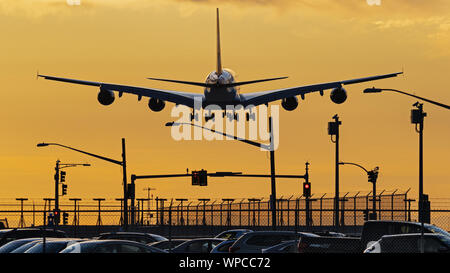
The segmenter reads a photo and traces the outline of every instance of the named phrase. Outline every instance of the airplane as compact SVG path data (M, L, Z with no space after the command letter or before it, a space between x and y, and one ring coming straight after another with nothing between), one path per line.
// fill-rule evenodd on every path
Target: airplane
M149 97L148 107L153 111L158 112L164 109L166 101L179 105L183 105L192 108L191 121L195 118L197 121L197 115L194 115L196 105L200 104L201 108L205 108L209 105L216 105L225 111L227 105L235 106L240 105L244 107L261 105L280 100L283 108L288 111L292 111L296 109L298 105L298 101L297 96L300 96L304 101L306 93L319 92L322 97L325 90L331 89L330 98L334 103L339 104L343 103L347 98L347 93L343 86L382 79L395 77L403 72L372 76L347 80L330 82L265 91L258 92L244 93L239 93L239 86L269 81L284 79L288 77L282 77L236 82L235 79L235 74L232 70L222 67L220 39L219 8L216 9L217 20L217 69L208 74L205 82L197 82L156 78L148 78L146 79L204 87L204 93L202 94L123 85L101 82L88 81L37 74L37 76L49 80L99 87L98 100L102 105L109 105L113 103L115 99L114 91L117 92L119 97L126 93L137 95L139 101L144 97ZM213 116L205 116L205 121L215 117ZM240 119L235 114L233 119ZM250 120L247 112L247 120Z

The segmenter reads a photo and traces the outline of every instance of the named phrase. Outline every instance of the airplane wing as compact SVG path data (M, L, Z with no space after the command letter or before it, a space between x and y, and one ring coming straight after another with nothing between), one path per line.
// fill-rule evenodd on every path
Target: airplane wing
M245 106L252 105L256 106L261 104L265 104L271 102L285 98L300 95L303 99L305 94L319 91L323 96L323 91L328 89L339 88L343 85L355 84L358 83L394 77L404 72L398 72L396 73L386 74L382 75L360 78L348 80L332 82L303 86L294 87L282 89L266 91L240 94L241 99L241 103Z
M144 96L145 97L155 98L170 102L187 106L193 108L194 106L194 100L198 100L202 103L204 100L204 95L202 94L183 92L167 90L148 88L132 86L114 84L108 83L87 81L43 75L36 75L39 77L49 80L64 82L83 85L94 86L100 87L100 88L112 91L116 91L119 93L119 97L124 93L128 93L132 94L137 95L139 99Z

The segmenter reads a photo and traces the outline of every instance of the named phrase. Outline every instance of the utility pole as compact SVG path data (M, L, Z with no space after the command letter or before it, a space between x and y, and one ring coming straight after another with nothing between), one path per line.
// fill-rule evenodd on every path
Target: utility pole
M411 109L411 123L416 125L416 130L419 134L419 200L418 204L419 208L419 221L423 223L423 222L430 223L429 216L429 209L428 211L429 203L428 198L424 196L423 191L423 137L424 123L424 119L427 115L423 110L423 104L418 102L413 105L418 109Z
M272 229L276 231L276 225L277 221L276 214L277 209L276 206L276 191L275 170L274 146L273 131L273 125L272 118L270 115L269 120L269 125L270 141L271 145L270 154L270 158L271 180L271 197L270 202L271 200L272 220Z
M335 187L334 210L334 223L337 228L339 225L339 127L342 123L339 119L338 115L337 114L333 116L334 122L329 122L328 125L328 133L331 137L332 142L336 144L335 147ZM333 140L332 136L335 136L335 140Z
M54 198L55 202L54 219L54 223L56 227L59 223L60 218L59 215L59 183L60 165L60 161L59 158L56 162L54 179L55 183L55 196Z
M66 173L65 171L61 171L61 169L70 167L83 166L90 166L90 164L86 164L86 163L82 164L76 163L77 164L71 163L63 163L58 159L56 162L54 179L55 183L55 199L54 220L55 226L58 226L60 222L60 218L59 199L59 184L65 182L65 177ZM63 192L62 195L66 194L63 188ZM67 187L67 185L63 184L63 187Z

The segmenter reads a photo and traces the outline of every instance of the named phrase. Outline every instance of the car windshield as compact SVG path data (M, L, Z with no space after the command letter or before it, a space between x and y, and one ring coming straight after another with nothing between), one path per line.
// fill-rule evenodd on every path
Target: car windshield
M45 253L57 253L64 249L67 245L67 242L61 241L63 242L50 242L45 244ZM44 244L42 243L40 243L32 247L25 251L25 253L43 253L44 248Z
M0 248L0 253L8 253L23 245L28 243L34 240L32 239L28 240L18 240L12 241L6 244L1 247Z
M450 233L438 227L433 225L425 224L425 227L431 231L431 232L444 235L445 236L450 237Z
M30 242L23 245L19 247L12 251L10 252L13 253L23 253L27 250L32 247L36 244L40 242L38 241L32 241L34 242Z
M237 232L227 232L220 234L216 237L219 238L227 239L231 239L235 238L236 234L237 236Z

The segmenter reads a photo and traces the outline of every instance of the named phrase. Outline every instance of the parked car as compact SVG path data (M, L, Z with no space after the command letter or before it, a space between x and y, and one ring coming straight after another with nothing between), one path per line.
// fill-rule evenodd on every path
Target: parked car
M268 248L262 249L262 253L298 253L298 249L297 244L298 244L298 240L289 240L291 241L286 241L276 245L272 246Z
M172 253L210 253L212 249L216 247L221 242L225 241L225 239L215 238L199 238L197 239L193 239L182 243L173 249L172 248Z
M423 253L450 253L450 237L439 234L430 234L425 233L423 236L423 241L420 232L415 234L385 235L378 241L373 244L364 251L364 253L421 253L421 243L423 242Z
M28 228L23 228L19 229L4 229L0 230L0 246L12 241L19 239L25 238L46 237L63 238L67 237L65 232L57 230L51 229Z
M217 238L221 238L225 239L230 240L234 239L235 241L237 239L244 234L250 232L252 232L252 230L246 229L234 229L232 230L228 230L224 231L214 237Z
M50 241L46 241L45 246L45 250L44 248L44 244L43 240L39 240L36 244L25 251L23 252L26 253L58 253L67 247L78 242L86 241L88 239L69 238L66 238L62 239L54 239Z
M27 243L17 248L10 252L11 253L25 253L26 251L34 246L40 242L44 241L43 240L42 238L37 239L39 240L35 240ZM46 242L49 242L53 240L55 238L46 238Z
M287 231L255 231L244 234L230 247L229 251L232 253L261 253L262 249L270 247L279 244L284 241L297 240L302 237L311 237L318 237L320 236L310 233Z
M125 240L133 241L145 244L167 240L168 239L164 237L159 235L149 233L131 232L110 232L108 233L103 233L99 235L98 240L108 239L112 239Z
M170 239L172 240L167 240L155 242L148 244L149 245L153 247L156 247L160 249L168 251L174 248L180 244L185 242L189 240L187 239Z
M229 253L229 249L231 246L236 240L237 239L233 239L231 240L226 240L220 243L214 247L211 251L211 253Z
M41 240L43 238L26 238L22 239L19 239L12 241L9 242L0 247L0 253L9 253L22 246L26 244L37 240Z
M144 244L133 241L121 240L90 240L76 243L72 244L61 251L60 253L167 253L167 252L158 248L154 247Z
M299 241L298 247L299 253L361 253L368 247L385 235L419 233L421 232L421 223L417 222L397 221L371 220L364 223L360 237L338 237L322 236L319 238L306 238ZM441 234L444 236L450 236L448 232L436 226L428 224L424 224L424 233L432 233Z
M361 253L360 248L361 240L357 237L339 237L321 236L316 237L304 237L299 239L298 246L298 253Z

